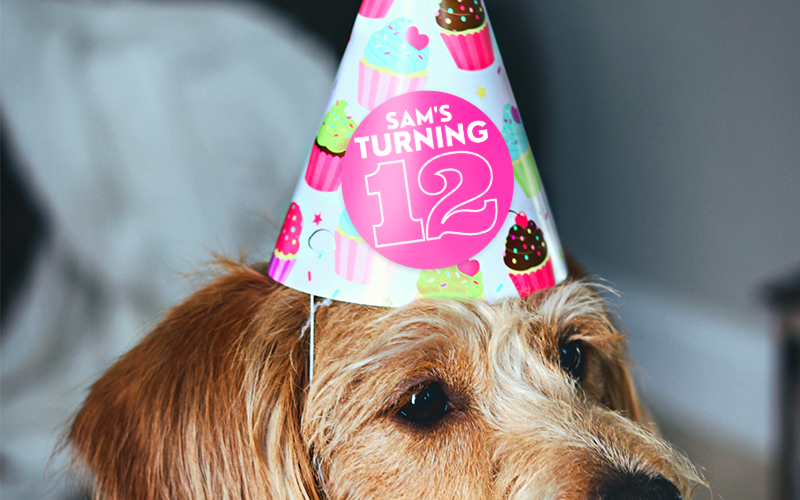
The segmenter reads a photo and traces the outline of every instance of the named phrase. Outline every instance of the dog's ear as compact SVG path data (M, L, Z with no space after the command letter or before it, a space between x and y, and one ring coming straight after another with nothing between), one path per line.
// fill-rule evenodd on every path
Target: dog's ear
M107 499L317 499L312 468L300 434L300 417L303 411L307 344L300 334L308 316L308 296L281 286L251 268L227 262L227 272L168 313L151 334L118 361L93 385L68 434L76 456L91 469L97 497Z

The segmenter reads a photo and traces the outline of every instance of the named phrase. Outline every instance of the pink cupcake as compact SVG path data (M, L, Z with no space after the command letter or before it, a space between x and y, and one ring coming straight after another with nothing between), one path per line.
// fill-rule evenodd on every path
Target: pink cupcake
M364 55L359 64L358 93L358 103L370 111L393 97L409 92L423 90L428 80L428 52L429 36L420 33L417 27L411 25L411 20L406 18L396 18L382 29L372 35L366 45Z
M495 60L489 26L480 0L440 0L436 18L437 22L442 29L441 35L450 53L459 69L471 71L484 69L490 66Z
M281 230L268 270L268 275L276 281L284 284L288 276L295 263L299 249L300 235L303 223L301 211L297 203L292 202L290 206Z
M359 14L364 17L375 19L379 19L385 17L394 0L363 0L363 1L359 10Z
M335 103L325 116L312 149L304 178L309 186L316 190L326 192L336 191L341 183L341 168L347 146L357 125L345 112L346 101L340 100Z
M509 275L519 294L523 298L539 290L555 286L555 278L552 264L542 232L532 220L528 220L525 212L520 212L515 219L515 224L511 227L506 242L506 250L504 254L504 261L509 270Z
M334 233L336 247L334 269L339 276L351 282L364 285L369 285L374 281L386 283L392 279L397 269L397 265L389 261L372 249L358 233L345 209L341 214L339 220L339 226Z

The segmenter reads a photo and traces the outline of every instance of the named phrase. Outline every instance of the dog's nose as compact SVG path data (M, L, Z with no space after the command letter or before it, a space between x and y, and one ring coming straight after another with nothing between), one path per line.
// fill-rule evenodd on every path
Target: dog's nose
M684 500L676 486L662 476L651 477L643 474L637 474L635 475L626 475L618 478L613 481L607 486L605 494L601 496L601 500Z

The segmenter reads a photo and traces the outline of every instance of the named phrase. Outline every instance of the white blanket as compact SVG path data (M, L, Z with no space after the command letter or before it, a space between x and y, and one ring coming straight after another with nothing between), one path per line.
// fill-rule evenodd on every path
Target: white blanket
M115 359L143 335L164 310L180 301L194 286L185 275L195 272L215 251L235 255L245 251L251 260L268 259L272 242L324 111L337 61L333 54L271 11L231 5L2 0L2 108L13 143L22 158L23 176L49 215L51 235L37 261L32 282L7 322L2 349L2 492L3 499L66 498L73 489L60 478L68 458L62 453L46 468L57 439L91 383Z

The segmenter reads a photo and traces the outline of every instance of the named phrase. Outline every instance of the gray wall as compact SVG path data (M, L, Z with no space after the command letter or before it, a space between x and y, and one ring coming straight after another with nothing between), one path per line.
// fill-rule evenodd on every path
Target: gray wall
M765 280L800 265L800 3L793 1L695 1L645 2L546 0L513 3L497 1L504 17L518 7L524 31L516 35L497 35L505 55L505 41L524 43L521 56L509 47L514 63L534 61L534 68L518 70L515 89L518 98L528 90L518 84L531 82L540 100L523 111L526 122L534 121L533 140L545 176L562 238L568 248L585 260L599 260L705 301L736 309L753 307L754 289Z

